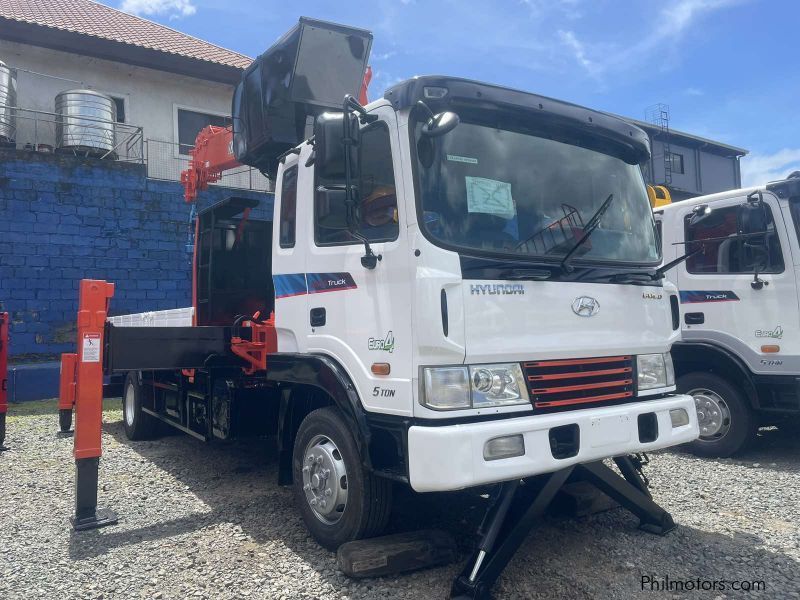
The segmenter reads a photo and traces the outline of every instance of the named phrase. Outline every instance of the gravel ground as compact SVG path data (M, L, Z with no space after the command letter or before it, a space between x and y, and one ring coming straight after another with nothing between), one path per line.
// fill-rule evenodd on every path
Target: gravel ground
M129 442L124 438L118 401L105 412L100 504L120 513L120 525L90 532L72 534L68 521L73 501L72 439L58 438L55 404L47 402L11 406L7 443L13 450L0 455L0 599L33 598L400 598L445 598L461 563L401 576L353 581L336 570L335 555L323 550L309 537L293 507L289 489L276 486L276 454L264 441L211 447L182 434L147 442ZM655 500L670 511L680 527L664 538L638 531L636 518L619 508L580 519L549 518L533 532L494 589L498 598L800 598L800 439L789 432L763 431L756 448L737 460L701 460L682 453L658 453L648 468ZM471 534L482 513L479 499L469 494L420 496L405 491L400 497L391 527L397 531L437 525L455 534L465 560L471 543ZM765 592L704 591L699 593L640 590L644 575L659 580L764 581Z

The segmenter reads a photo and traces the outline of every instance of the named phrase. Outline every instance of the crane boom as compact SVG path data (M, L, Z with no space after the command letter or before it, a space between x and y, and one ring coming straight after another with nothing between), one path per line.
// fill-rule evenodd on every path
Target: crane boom
M184 199L188 204L196 201L198 192L207 189L208 185L217 181L221 178L223 172L242 165L236 159L233 152L233 143L232 128L208 125L199 132L195 142L195 146L190 152L190 158L188 168L181 172L181 182L184 188Z

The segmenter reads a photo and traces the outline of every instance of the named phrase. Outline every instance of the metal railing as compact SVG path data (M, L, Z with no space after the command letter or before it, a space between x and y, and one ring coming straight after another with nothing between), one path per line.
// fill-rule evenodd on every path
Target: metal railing
M147 177L154 179L179 181L181 172L188 167L189 159L188 154L181 154L187 150L187 145L149 138L145 142L145 160L147 167ZM257 170L247 166L241 167L224 172L220 180L212 185L265 192L272 191L271 181Z
M5 133L4 138L11 138L13 142L6 141L3 145L7 147L13 146L21 150L37 151L45 153L56 152L125 162L142 163L144 159L144 140L142 127L121 123L117 123L82 115L78 116L65 115L44 111L0 105L0 111L6 111L11 118L4 123Z

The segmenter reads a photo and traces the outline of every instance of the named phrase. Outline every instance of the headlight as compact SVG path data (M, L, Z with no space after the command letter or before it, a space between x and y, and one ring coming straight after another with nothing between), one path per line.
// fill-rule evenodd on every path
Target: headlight
M483 364L467 366L433 367L423 369L423 395L420 400L423 405L436 410L450 410L471 408L480 408L528 403L529 399L522 370L517 362L507 364Z
M469 376L467 367L443 367L439 368L424 368L424 394L423 403L429 407L438 410L466 409L470 407L470 397Z
M637 356L638 390L645 390L670 387L675 385L674 369L670 353L663 354L650 354Z
M501 364L473 365L469 367L470 379L472 390L472 404L474 408L524 403L528 401L528 396L521 368L517 362L508 364Z

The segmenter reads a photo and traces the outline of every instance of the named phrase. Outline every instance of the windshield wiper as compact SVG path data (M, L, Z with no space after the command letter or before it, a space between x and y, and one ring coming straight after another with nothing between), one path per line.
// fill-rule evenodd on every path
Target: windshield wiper
M565 272L570 273L575 269L568 263L577 250L580 249L599 225L601 220L614 198L614 194L612 192L589 220L584 228L584 232L582 236L572 247L563 258L560 264L561 269Z
M514 267L501 271L499 275L501 279L514 280L526 280L543 281L552 278L552 272L544 269L536 269L520 267Z

